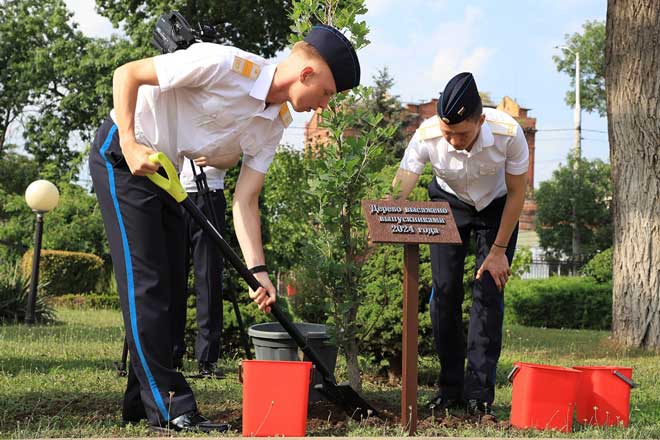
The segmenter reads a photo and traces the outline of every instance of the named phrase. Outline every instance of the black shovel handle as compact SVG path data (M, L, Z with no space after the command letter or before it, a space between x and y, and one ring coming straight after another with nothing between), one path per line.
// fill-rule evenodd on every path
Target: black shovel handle
M246 282L253 291L255 291L262 286L249 270L244 263L224 239L220 233L210 222L193 201L187 198L180 203L196 221L197 223L214 241L219 247L224 256ZM330 371L323 363L319 355L312 347L308 345L306 339L287 317L279 308L275 302L271 306L271 313L293 339L301 350L305 353L325 379L336 385L336 380Z

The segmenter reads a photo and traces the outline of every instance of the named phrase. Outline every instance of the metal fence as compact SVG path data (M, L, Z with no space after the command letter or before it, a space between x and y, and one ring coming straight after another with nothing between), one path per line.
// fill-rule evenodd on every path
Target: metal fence
M522 275L521 279L538 279L547 278L551 276L572 276L579 275L579 271L584 263L582 261L568 260L552 260L534 259L531 264L527 272Z

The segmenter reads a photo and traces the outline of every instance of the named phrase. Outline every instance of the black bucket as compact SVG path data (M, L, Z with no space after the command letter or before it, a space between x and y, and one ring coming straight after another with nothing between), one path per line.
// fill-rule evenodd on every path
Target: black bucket
M248 330L248 334L251 338L255 349L256 360L305 361L311 361L305 356L301 359L302 354L295 342L279 323L264 323L251 326ZM309 345L317 352L325 366L334 374L338 350L336 346L331 343L324 324L304 323L294 323L295 327L299 330L306 339ZM309 401L314 402L322 400L322 396L313 389L314 385L322 383L322 379L319 372L315 370L313 379L310 385L310 392Z

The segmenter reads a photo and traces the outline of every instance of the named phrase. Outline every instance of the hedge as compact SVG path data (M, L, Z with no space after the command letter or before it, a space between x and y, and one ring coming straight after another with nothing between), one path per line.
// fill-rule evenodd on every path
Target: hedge
M53 250L41 250L39 269L39 281L41 294L48 295L58 295L84 293L93 291L102 274L103 261L98 256L88 253ZM31 277L33 250L29 250L22 256L21 267L23 274Z
M78 309L120 309L120 304L118 294L106 294L88 293L86 294L66 294L50 298L49 303L54 306Z
M612 264L613 251L611 247L597 254L583 267L582 272L585 276L589 276L593 278L598 282L604 283L612 281L613 263Z
M505 297L508 317L507 321L524 325L538 327L585 329L610 329L612 317L612 283L599 283L589 277L558 277L535 280L512 280L507 286Z

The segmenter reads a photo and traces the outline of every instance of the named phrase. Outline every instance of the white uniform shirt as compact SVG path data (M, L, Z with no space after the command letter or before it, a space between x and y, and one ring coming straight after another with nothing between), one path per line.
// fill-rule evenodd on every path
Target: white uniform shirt
M137 141L167 155L179 170L185 157L196 158L201 156L212 157L219 153L243 152L243 164L261 173L265 173L273 159L284 130L291 120L287 104L266 106L265 100L274 76L276 65L268 65L263 58L236 48L209 43L195 43L187 49L168 54L156 56L154 60L159 86L140 86L138 93L135 117L135 133ZM111 117L116 121L113 110Z
M443 190L455 195L461 200L473 206L480 211L489 205L493 200L506 194L505 172L514 175L524 174L529 168L529 155L528 146L521 127L510 115L496 109L484 108L486 119L470 151L457 151L442 136L437 115L423 122L414 135L406 149L400 167L416 174L421 174L426 163L430 162L439 185Z
M208 166L203 168L205 174L209 190L220 190L224 189L224 178L227 170L224 170ZM186 192L193 193L199 192L198 191L195 180L195 177L192 171L190 160L184 160L179 178ZM195 168L195 172L198 176L200 172L200 167L196 165Z

